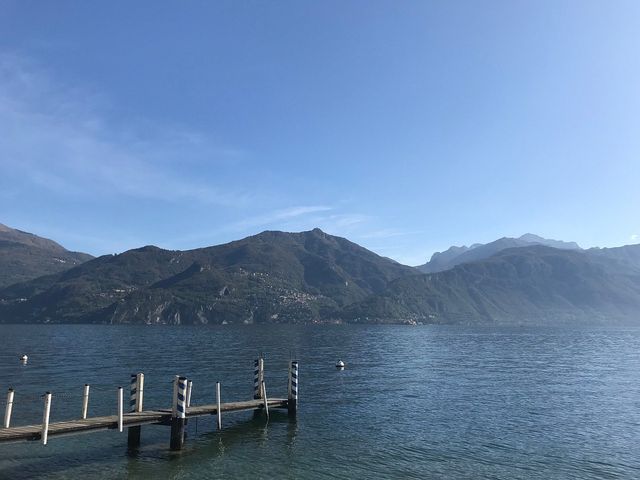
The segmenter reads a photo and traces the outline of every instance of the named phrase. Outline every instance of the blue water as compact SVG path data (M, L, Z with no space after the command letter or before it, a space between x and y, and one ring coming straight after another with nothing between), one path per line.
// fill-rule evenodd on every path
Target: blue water
M214 403L216 380L222 383L223 401L250 399L253 386L253 360L260 351L266 354L266 383L269 396L286 396L287 362L292 356L300 360L300 401L297 421L273 412L269 421L247 412L223 416L224 430L216 432L214 416L190 421L184 451L169 452L169 428L160 425L142 428L142 447L136 456L126 454L126 433L107 431L73 437L52 437L46 447L37 442L0 445L0 478L136 478L254 478L591 479L640 477L640 329L476 329L464 327L406 326L149 327L127 326L1 326L0 385L2 398L10 385L16 389L13 425L40 423L42 414L42 392L53 392L52 421L80 417L83 383L92 384L90 415L115 414L117 386L126 386L131 372L145 372L145 407L169 407L172 393L171 379L177 373L194 380L193 404ZM333 368L338 357L348 364L343 372ZM22 367L17 356L28 353L29 363Z

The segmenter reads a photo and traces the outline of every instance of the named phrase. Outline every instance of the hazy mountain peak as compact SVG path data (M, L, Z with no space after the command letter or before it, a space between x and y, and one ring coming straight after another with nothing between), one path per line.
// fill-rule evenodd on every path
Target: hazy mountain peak
M566 242L557 240L547 239L531 233L526 233L518 238L502 237L492 242L485 244L474 244L470 247L465 246L461 247L454 246L442 253L436 252L426 264L416 267L421 271L427 273L432 273L447 270L459 264L485 259L507 248L515 248L536 245L542 245L554 248L570 250L580 250L579 244L572 242Z
M538 243L546 240L544 238L534 234L530 233L526 233L517 238L521 240L533 243Z
M577 250L582 248L575 242L568 242L557 240L551 239L547 239L537 235L530 233L526 233L518 238L518 239L528 243L531 243L549 246L556 248L573 249Z

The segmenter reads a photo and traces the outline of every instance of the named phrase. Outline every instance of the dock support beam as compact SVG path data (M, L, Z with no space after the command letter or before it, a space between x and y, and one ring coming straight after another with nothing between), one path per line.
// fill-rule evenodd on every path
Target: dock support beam
M262 390L261 386L264 379L264 360L261 354L259 358L254 361L254 399L258 399L262 398L261 393L262 395Z
M181 450L184 444L186 409L186 399L187 377L177 376L174 383L174 393L171 424L171 430L170 449L176 451Z
M288 412L289 416L295 416L297 412L298 388L298 361L291 361L289 367L288 395Z
M143 411L144 378L144 373L139 373L137 374L131 374L130 391L130 412L134 413ZM128 427L128 451L134 451L140 446L141 426Z
M8 389L6 404L4 422L4 428L9 428L11 419L13 405L14 399L14 391L13 387Z

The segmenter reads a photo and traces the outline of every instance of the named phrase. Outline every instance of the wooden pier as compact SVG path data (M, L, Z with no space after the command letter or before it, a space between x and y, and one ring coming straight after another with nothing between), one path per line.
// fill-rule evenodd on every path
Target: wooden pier
M118 388L118 414L112 415L86 418L89 387L85 385L82 414L85 418L49 423L49 418L52 401L52 396L48 391L45 397L43 423L24 426L10 427L15 392L10 388L7 400L4 428L0 430L0 443L6 443L24 441L41 441L45 445L50 437L54 437L87 433L103 430L128 430L128 447L135 450L140 444L140 427L146 425L162 425L171 426L171 450L179 450L183 447L185 426L187 418L213 415L217 417L218 430L222 428L222 413L248 411L262 411L268 420L269 409L287 409L290 415L295 415L297 404L297 390L298 362L292 361L289 366L288 398L267 398L264 380L264 363L261 357L256 363L254 390L254 400L220 403L220 383L216 383L216 403L198 406L190 406L191 384L185 377L176 377L174 381L174 399L172 408L166 409L143 410L142 402L143 398L144 375L140 373L132 375L130 405L130 412L124 413L122 388Z

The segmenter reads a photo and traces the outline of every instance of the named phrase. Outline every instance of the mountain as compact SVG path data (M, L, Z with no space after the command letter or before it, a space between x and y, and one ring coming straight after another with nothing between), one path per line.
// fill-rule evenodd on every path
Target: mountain
M99 257L64 272L40 278L0 290L0 319L13 322L69 322L194 324L200 323L309 322L336 317L343 307L383 291L391 280L415 273L414 269L377 255L345 239L329 235L318 229L301 233L267 232L223 245L187 251L171 251L149 246L114 255Z
M432 273L447 270L460 264L485 259L503 250L510 248L523 247L535 245L542 245L560 249L579 250L580 248L578 244L574 242L567 242L556 240L546 239L530 233L528 233L516 238L504 237L487 244L475 244L470 247L463 246L461 247L453 246L444 252L437 252L433 254L429 262L415 268L424 273Z
M334 322L484 324L496 325L595 323L640 323L640 245L583 250L572 243L550 241L529 235L515 239L504 238L490 244L450 249L448 261L458 264L446 270L425 274L367 250L345 239L314 230L298 233L268 231L223 245L184 251L173 251L149 246L89 260L64 271L50 274L0 289L0 322L129 323L154 324L293 323ZM64 250L58 245L37 237L27 237L34 243L29 248ZM543 240L555 246L540 245Z
M442 272L405 277L391 282L385 292L370 297L345 309L344 316L346 321L395 322L399 319L434 323L492 324L524 324L605 323L626 322L640 323L640 266L616 258L638 258L640 246L636 245L601 251L582 251L534 245L503 250L489 258L461 264Z
M0 288L15 283L30 280L43 275L61 272L93 258L90 254L69 251L54 241L25 232L10 228L0 223Z
M592 248L587 250L588 254L594 257L599 257L608 259L618 263L621 267L625 266L640 269L640 244L630 245L620 247L606 248Z

